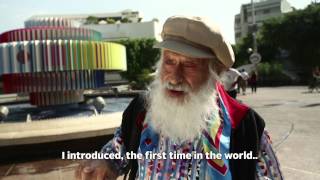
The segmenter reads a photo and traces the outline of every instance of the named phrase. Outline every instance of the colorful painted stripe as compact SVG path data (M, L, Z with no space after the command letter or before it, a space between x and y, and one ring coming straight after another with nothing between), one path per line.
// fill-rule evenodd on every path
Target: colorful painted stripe
M76 27L76 25L75 21L72 20L59 17L46 17L42 18L36 18L25 21L25 27L32 27L45 26L64 27Z
M1 69L0 74L20 73L39 72L65 71L74 70L119 70L121 71L126 70L126 56L125 47L119 44L106 42L70 40L44 40L42 41L28 41L5 43L0 44L0 61Z
M68 40L74 39L72 40L89 40L98 41L102 39L101 34L101 33L94 30L80 28L62 27L34 27L36 28L32 28L18 29L14 30L3 33L0 36L0 43L18 41L22 41L43 40L57 40L61 39Z
M66 71L52 72L28 73L10 74L6 74L2 75L3 83L3 93L18 93L39 92L43 92L66 91L88 89L103 87L104 85L104 71L100 70L96 70L92 71L88 70L83 70L79 71ZM88 79L84 81L83 77L87 74Z

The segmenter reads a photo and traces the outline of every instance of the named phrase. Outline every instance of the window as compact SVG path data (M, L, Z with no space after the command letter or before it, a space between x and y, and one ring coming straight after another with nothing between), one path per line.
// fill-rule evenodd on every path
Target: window
M240 24L240 18L236 18L235 21L236 24Z
M236 38L240 38L241 36L241 32L237 32L235 35Z
M263 9L263 14L267 14L270 13L270 9L265 9L264 11Z

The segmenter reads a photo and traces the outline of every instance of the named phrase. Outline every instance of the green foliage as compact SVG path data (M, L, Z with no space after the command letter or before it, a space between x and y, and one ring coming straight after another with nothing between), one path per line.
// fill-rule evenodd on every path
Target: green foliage
M131 84L132 89L145 89L149 83L153 80L153 77L149 75L153 72L148 69L142 69L141 73L137 75L137 81L133 81Z
M320 4L311 4L306 9L294 11L285 15L281 18L271 19L265 22L260 30L261 39L262 40L258 43L266 47L272 48L275 53L270 53L268 57L275 57L277 53L276 49L283 49L289 51L289 58L295 63L303 67L309 68L319 64L320 50Z
M282 66L280 63L272 63L267 62L263 63L260 63L258 66L258 72L260 75L271 76L276 76L282 74L283 67Z
M281 64L279 63L275 63L263 62L265 63L260 63L258 66L258 80L260 85L265 86L269 86L282 85L286 84L287 85L291 83L292 83L292 81L287 75L283 73L283 68Z
M250 63L249 60L250 53L249 55L248 50L250 48L252 48L252 44L253 40L252 36L248 36L244 38L243 38L240 43L237 44L233 46L234 54L235 52L235 57L236 61L235 62L234 67L238 67L239 66Z
M265 21L259 30L257 36L258 51L262 56L262 61L272 63L277 61L282 58L286 58L290 60L298 66L308 71L312 67L320 64L320 3L315 4L311 4L306 8L302 10L298 10L285 14L281 17L273 18ZM240 43L236 44L235 49L236 62L235 66L238 66L247 63L250 55L247 51L248 48L252 48L252 36L250 33L247 37L243 38ZM281 56L281 51L283 52L284 49L288 53L288 57Z
M123 18L122 20L121 18L121 23L131 23L132 21L127 18Z
M93 16L88 16L90 17L87 17L85 24L98 24L99 20L97 17Z
M116 21L112 18L106 18L106 22L109 24L115 24Z
M136 85L140 88L144 88L147 83L151 81L150 80L149 74L154 71L154 67L156 62L159 60L160 54L160 50L158 49L153 48L153 46L156 42L156 40L154 39L129 39L125 40L122 40L117 43L123 44L126 48L127 60L127 71L122 73L122 76L132 82L134 81Z
M278 48L269 37L267 38L266 39L260 31L257 35L257 44L258 52L262 55L263 61L269 62L273 62L276 60L276 56L278 52ZM239 43L235 45L235 52L236 62L234 66L237 67L246 64L250 63L249 58L252 52L248 52L249 48L253 49L253 38L252 34L249 34L249 35L243 38Z

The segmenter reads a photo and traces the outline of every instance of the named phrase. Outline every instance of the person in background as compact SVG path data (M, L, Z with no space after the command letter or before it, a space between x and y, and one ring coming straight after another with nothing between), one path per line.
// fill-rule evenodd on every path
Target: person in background
M157 73L148 93L144 95L137 96L129 105L123 114L121 126L116 130L113 138L102 148L101 153L120 153L123 158L117 159L83 161L75 172L77 179L93 179L97 180L108 179L115 179L122 175L130 180L137 179L174 179L227 180L282 179L281 173L278 162L273 152L269 137L264 129L266 123L254 110L230 97L219 80L221 73L232 66L234 62L234 55L231 45L227 42L216 24L206 18L200 17L172 16L164 24L162 34L163 41L154 46L161 49L161 57L157 65ZM177 159L168 157L170 153L177 153L186 155L195 153L200 154L222 154L221 158L191 158ZM225 155L229 153L246 153L251 153L254 158L248 159L228 159ZM125 155L132 152L143 156L138 159L132 159ZM147 157L149 153L161 155L156 158Z
M247 82L249 78L249 77L248 73L244 70L243 70L239 72L241 73L239 74L241 74L238 79L238 93L241 93L240 90L241 89L242 91L242 95L246 95Z
M257 72L253 71L249 80L251 88L251 92L254 93L258 92L257 91L257 82L258 78L256 73Z
M238 81L239 77L241 77L241 73L236 69L232 68L229 68L228 70L222 73L220 80L221 80L224 87L227 92L232 98L236 99L237 95L237 91Z
M313 90L317 90L315 91L319 92L320 86L320 71L318 66L317 66L313 68L312 73L312 78L311 82L309 86L309 89L312 94Z

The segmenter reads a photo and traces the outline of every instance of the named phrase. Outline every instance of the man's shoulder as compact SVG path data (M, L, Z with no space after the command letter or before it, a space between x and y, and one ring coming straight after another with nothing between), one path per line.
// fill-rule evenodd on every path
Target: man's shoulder
M123 113L121 127L123 140L126 148L127 148L127 150L136 152L139 143L138 142L140 138L140 134L142 126L143 121L144 121L146 110L147 105L146 104L147 94L145 93L141 93L136 96L130 103L126 109Z
M239 102L233 98L228 95L228 94L220 83L217 83L216 85L216 89L220 99L227 111L229 115L232 127L232 128L236 128L241 121L245 116L249 110L250 108L247 106Z
M230 119L233 130L234 129L238 128L240 125L246 123L246 124L251 122L252 123L258 124L264 127L264 120L259 116L257 112L256 112L251 108L247 105L234 99L235 98L230 97L221 84L217 84L217 91L221 100L226 108L229 114Z
M139 110L144 110L147 106L147 92L140 92L142 93L138 93L132 100L129 104L127 108L127 109L129 108L133 109L132 108L141 111Z

